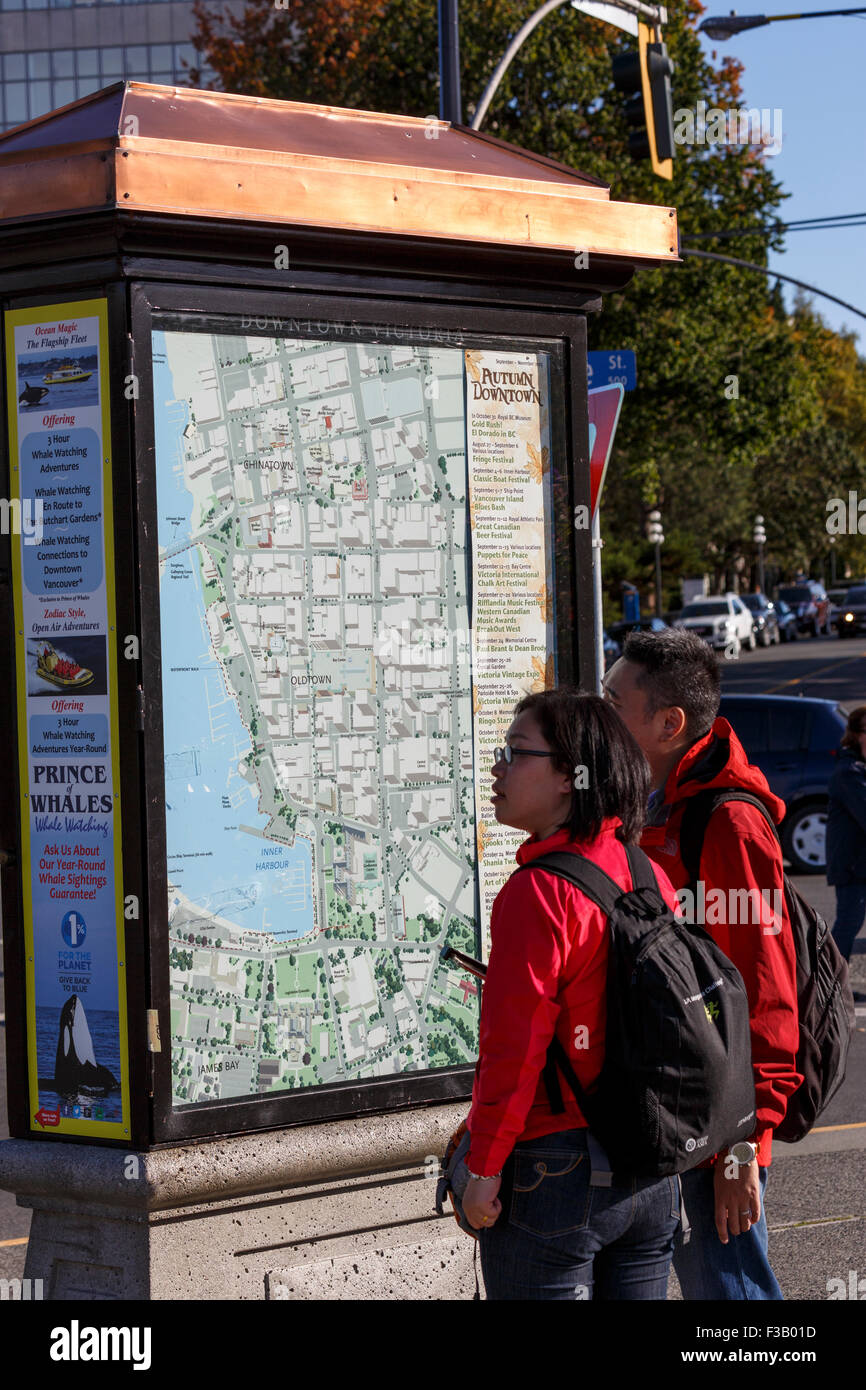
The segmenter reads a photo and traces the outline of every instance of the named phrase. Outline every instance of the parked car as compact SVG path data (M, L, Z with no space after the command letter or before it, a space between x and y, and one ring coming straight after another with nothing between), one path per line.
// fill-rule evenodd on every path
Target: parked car
M777 644L781 641L778 619L774 604L767 600L766 596L761 593L741 595L741 601L748 608L752 615L755 633L758 641L763 647L769 647L771 642Z
M782 599L776 599L774 605L777 615L781 642L796 641L798 636L798 624L796 616L792 609Z
M829 615L829 619L831 627L835 627L842 607L846 601L850 585L845 587L836 587L827 590L827 596L830 606Z
M853 586L848 590L845 602L841 605L836 622L836 627L839 638L852 637L866 630L866 586Z
M720 713L732 726L751 760L764 773L772 791L786 802L786 815L780 830L783 849L794 873L822 873L825 868L825 833L828 786L847 721L844 710L832 700L785 696L722 694Z
M725 648L733 644L732 656L738 657L743 644L754 650L756 642L752 615L735 594L729 593L719 597L694 600L684 607L674 626L690 629L703 638L715 648Z
M657 617L653 616L636 620L621 620L611 624L608 630L612 639L618 643L622 644L629 633L636 630L643 631L658 632L666 630L669 625Z
M830 633L829 618L829 603L826 592L820 584L812 581L803 581L793 585L781 586L778 591L778 596L790 606L796 615L800 632L808 632L816 638L820 631Z

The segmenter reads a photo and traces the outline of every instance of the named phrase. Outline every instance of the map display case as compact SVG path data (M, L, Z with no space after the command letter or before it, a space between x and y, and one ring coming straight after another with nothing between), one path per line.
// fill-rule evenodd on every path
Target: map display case
M618 203L599 180L474 131L430 119L351 111L123 82L1 135L0 294L4 319L4 526L0 535L0 728L10 754L9 795L0 801L0 834L10 1132L15 1138L158 1150L184 1141L379 1115L469 1099L480 1017L476 982L440 959L446 944L485 955L491 908L522 837L497 825L489 802L492 755L522 694L566 681L592 687L595 672L585 322L638 268L677 260L674 209Z
M167 914L154 955L154 986L170 1021L170 1084L158 1095L167 1128L187 1128L228 1109L242 1117L281 1103L286 1122L469 1093L478 1048L478 982L441 958L445 946L485 955L492 903L525 836L496 823L490 803L492 749L503 740L517 700L574 670L573 559L554 536L571 537L573 485L565 451L563 344L525 332L468 332L444 316L391 307L392 323L357 312L335 319L332 305L304 317L288 299L256 315L232 292L210 293L198 312L176 309L177 291L140 289L133 300L136 355L152 364L143 382L142 443L156 465L139 477L139 508L151 546L142 552L143 638L151 679L145 686L147 776L151 800L150 916ZM143 421L152 399L152 439Z

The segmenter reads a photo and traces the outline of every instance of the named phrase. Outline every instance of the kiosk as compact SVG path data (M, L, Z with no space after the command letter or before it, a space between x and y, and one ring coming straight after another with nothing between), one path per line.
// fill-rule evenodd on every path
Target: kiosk
M446 944L483 954L492 903L522 836L497 825L489 805L490 764L520 695L559 682L594 683L585 317L643 266L677 260L675 211L614 202L598 180L476 132L441 122L131 83L119 84L0 136L0 270L5 360L2 720L10 789L0 807L10 1135L0 1147L0 1183L34 1211L25 1272L53 1299L459 1297L471 1292L471 1242L432 1209L439 1156L467 1110L477 1049L477 983L441 958Z

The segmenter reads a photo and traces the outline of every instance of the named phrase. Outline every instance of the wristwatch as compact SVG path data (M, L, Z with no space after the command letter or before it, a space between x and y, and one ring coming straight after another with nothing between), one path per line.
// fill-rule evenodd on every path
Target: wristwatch
M758 1153L758 1146L750 1141L738 1141L729 1148L727 1157L733 1160L737 1167L745 1166L754 1161Z

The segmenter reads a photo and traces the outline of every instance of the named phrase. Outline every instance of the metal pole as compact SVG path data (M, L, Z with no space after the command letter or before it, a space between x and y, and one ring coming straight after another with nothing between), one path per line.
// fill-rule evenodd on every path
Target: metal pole
M604 670L603 615L602 582L601 552L603 544L600 528L600 510L597 506L592 519L592 567L596 680L596 692L602 695Z
M532 15L520 28L508 47L483 93L471 124L471 129L479 129L495 93L511 62L528 36L549 13L567 3L571 0L546 0L545 4Z
M573 0L548 0L525 22L512 40L483 93L471 124L471 129L479 129L495 93L513 59L528 36L549 13L565 4L570 4ZM649 19L657 30L660 25L667 22L666 7L647 4L640 0L609 0L611 6L631 14L639 14Z
M680 246L680 254L684 256L693 256L703 259L712 260L756 271L766 276L790 283L838 304L861 317L866 319L866 312L847 302L842 300L815 286L756 263L718 253L707 252Z
M662 587L661 564L660 554L661 552L661 543L656 541L655 548L655 583L656 605L656 617L662 618Z
M456 124L462 124L462 112L460 78L459 29L458 0L438 0L440 89L440 119Z
M765 574L764 569L763 542L758 544L758 583L761 593L765 593Z

